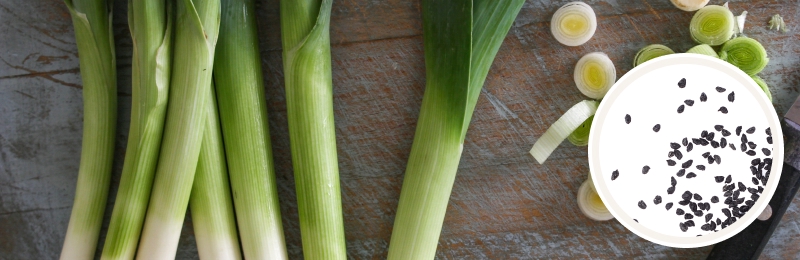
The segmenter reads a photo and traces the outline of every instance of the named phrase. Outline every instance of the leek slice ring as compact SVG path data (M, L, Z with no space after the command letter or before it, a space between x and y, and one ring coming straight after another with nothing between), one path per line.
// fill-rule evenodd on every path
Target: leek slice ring
M614 64L607 55L601 52L594 52L586 55L581 58L576 65L574 72L574 80L580 92L590 98L597 99L602 99L615 82L616 80L616 72Z
M658 57L676 53L671 49L665 45L657 44L652 44L645 47L638 51L634 58L633 66L635 67L647 61Z
M739 68L750 76L757 74L765 68L769 60L765 48L757 41L751 38L745 37L739 37L725 43L722 48L719 54L720 58Z
M717 46L722 44L732 38L734 35L736 23L733 13L726 7L715 5L709 5L698 10L693 17L690 24L690 33L692 37L696 42L713 46Z
M578 191L577 198L577 202L581 212L589 218L598 221L605 221L613 219L614 217L608 210L596 191L592 179L590 178L583 182Z
M587 4L582 2L571 2L566 4L557 10L552 17L551 22L551 32L558 42L568 46L578 46L583 44L592 38L596 30L597 24L596 15L592 8Z

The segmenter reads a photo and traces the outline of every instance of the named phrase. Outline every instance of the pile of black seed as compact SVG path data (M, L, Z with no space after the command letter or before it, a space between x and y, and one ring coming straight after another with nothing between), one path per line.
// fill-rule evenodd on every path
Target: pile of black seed
M692 179L696 177L707 169L723 163L723 159L720 155L713 153L714 149L726 149L737 150L749 156L753 157L750 168L752 177L744 182L736 180L730 175L724 176L715 176L714 181L720 185L721 191L720 196L711 196L705 200L700 194L687 190L680 195L680 200L665 203L666 210L670 211L677 202L674 213L681 217L677 226L683 233L696 226L695 219L697 217L701 230L716 232L729 226L745 215L759 198L769 178L772 164L771 148L761 147L753 140L747 138L749 133L752 137L757 130L756 126L750 126L745 131L743 126L727 127L723 125L714 125L712 129L703 130L696 137L685 137L674 142L670 142L666 162L667 166L678 168L677 172L670 179L670 186L666 189L667 195L673 194L678 188L678 178ZM695 147L710 147L712 152L705 152L701 154L703 159L696 162L688 157ZM692 107L696 102L691 99L687 99L677 108L677 113L682 113L686 110L686 106ZM711 211L711 204L721 203L725 205L716 216ZM656 195L652 201L656 206L672 196L666 196ZM772 138L770 128L765 128L766 143L772 144ZM727 94L727 102L735 102L735 95L732 91ZM644 200L640 200L637 206L642 209L647 209L647 204ZM703 92L699 97L700 102L706 102L709 97ZM645 164L642 168L642 174L646 174L650 171L651 167ZM681 79L678 83L679 88L686 88L686 79ZM621 174L616 170L612 173L611 180L616 180ZM722 105L717 111L727 115L728 109ZM657 133L662 129L662 124L656 124L652 129ZM718 93L724 94L727 90L722 87L715 87ZM631 124L631 117L628 113L625 117L626 124ZM685 152L687 160L683 161Z

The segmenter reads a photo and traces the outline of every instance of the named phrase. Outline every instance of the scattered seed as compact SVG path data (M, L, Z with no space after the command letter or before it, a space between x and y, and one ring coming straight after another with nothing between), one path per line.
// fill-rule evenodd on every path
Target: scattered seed
M706 152L702 154L703 158L708 158L706 157L710 156L710 152Z
M746 143L742 143L740 146L740 148L743 152L747 150L747 146Z
M707 134L705 138L709 141L713 141L714 137L715 137L715 133L713 132L711 132Z
M732 150L736 150L735 145L732 143L730 143L729 146Z
M750 150L746 152L747 155L754 156L756 155L756 152L754 150Z
M769 136L770 136L772 135L771 130L771 128L769 127L765 129L766 134Z
M684 105L680 105L677 110L678 113L683 113L685 108L685 107Z
M713 196L710 200L712 203L716 203L719 202L719 198L717 196Z
M680 144L676 143L672 142L674 143L670 143L670 147L673 149L679 149L681 147Z
M688 143L687 147L686 145L686 150L687 152L691 152L693 149L693 145L692 143Z
M735 96L734 92L733 91L728 95L728 99L730 102L734 102Z
M704 130L701 132L701 138L706 138L708 134L708 131Z
M656 195L653 201L656 205L661 203L662 201L662 200L661 196L657 195Z
M756 128L755 127L751 127L747 129L746 132L748 134L753 134L755 132Z
M706 102L707 101L707 97L705 93L703 93L705 92L701 93L700 97L700 101L702 102Z
M667 202L665 206L666 210L670 210L673 205L673 203L671 202L668 203Z
M688 139L689 138L684 137L686 138L683 138L681 142L683 146L687 146L689 144Z
M759 184L759 180L755 177L752 177L752 183L753 181L754 185L758 185Z
M725 216L729 218L731 217L731 213L729 209L725 208L724 208L721 210Z
M718 148L720 147L720 143L716 141L711 141L710 143L713 148Z
M676 210L676 215L683 215L685 213L683 209L679 208L677 209Z
M724 106L720 107L718 111L724 114L727 114L728 113L728 109Z
M722 129L721 134L722 132L722 135L726 137L731 135L730 131L729 131L726 129Z
M686 220L693 219L694 216L691 214L687 213L683 215L685 216L684 217Z
M693 178L697 176L694 172L689 172L686 176L687 179L689 179Z
M715 181L718 183L722 183L724 181L724 177L722 176L715 176Z
M685 104L689 106L693 106L694 102L694 100L688 99L684 101Z
M690 201L689 207L691 211L697 211L698 209L697 203L691 202Z
M695 225L695 224L693 220L689 220L685 222L688 228L689 227L694 227Z
M721 137L720 143L719 143L722 148L727 147L727 143L728 144L726 139L723 137L722 139Z
M683 78L678 82L677 86L678 84L679 88L684 88L686 85L686 80L687 79Z
M679 177L683 177L683 176L685 173L685 169L680 169L677 173L676 175Z
M646 209L647 206L643 200L641 200L638 202L638 206L642 209Z
M773 144L773 141L771 136L770 136L766 138L768 143L771 144Z
M698 165L695 167L699 170L703 171L705 170L705 166L703 165Z
M690 202L691 201L685 200L681 200L683 201L679 201L678 204L684 206L688 205Z
M671 175L671 186L676 186L677 182L677 180L673 177Z
M625 119L626 124L630 124L631 120L631 116L628 114L626 114Z
M685 232L689 229L688 228L686 224L681 222L680 224L679 222L679 227L681 231Z
M667 161L666 159L668 166L672 166L676 165L676 162L674 160L668 159Z
M643 166L642 170L642 174L647 174L649 172L650 168L650 167L646 165L644 166Z
M771 155L771 151L770 150L766 148L762 148L762 152L765 156L769 156Z
M654 133L655 132L659 132L659 131L661 128L660 124L656 124L653 128Z
M675 190L675 188L673 185L671 188L670 186L667 190L668 195L669 194L673 194Z
M694 193L696 194L693 194L693 197L694 199L699 201L702 200L701 194L700 196L698 193Z
M714 155L713 157L715 162L719 165L720 163L721 165L721 157L718 155Z
M721 131L724 127L721 125L715 125L714 128L716 131Z
M681 196L684 200L690 200L694 194L689 191L685 191Z
M726 178L725 183L730 183L732 180L731 174L730 176L729 174Z
M748 140L746 135L744 133L741 138L741 142L746 143L748 143Z
M710 157L707 157L707 160L708 164L713 164L715 161L713 157L712 156L708 156Z
M704 212L703 214L702 210L698 210L693 212L695 216L699 217L703 216Z
M738 188L740 192L744 192L746 190L746 186L741 182L738 182Z
M689 160L683 163L682 164L682 168L687 169L685 168L689 168L692 165L693 161L694 160Z
M726 91L726 89L722 87L717 86L716 89L717 92L721 93Z
M674 152L673 151L669 151L668 154L668 158L670 158L674 157Z
M618 178L619 174L619 172L620 171L616 170L612 172L611 179L612 181Z
M681 152L678 150L674 150L675 157L679 160L681 160L683 156Z

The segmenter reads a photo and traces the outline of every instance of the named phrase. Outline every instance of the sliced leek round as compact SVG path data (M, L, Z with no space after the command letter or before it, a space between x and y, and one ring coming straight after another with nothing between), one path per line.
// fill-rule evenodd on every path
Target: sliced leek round
M696 46L695 46L685 52L688 53L692 53L705 55L710 56L717 58L719 58L718 54L714 51L712 47L706 44L701 44Z
M633 67L637 66L649 60L662 56L672 54L675 52L668 47L664 45L658 44L651 44L639 50L634 58L634 62Z
M614 218L605 205L597 193L590 177L580 186L577 197L577 203L582 213L591 219L598 221L606 221Z
M724 43L719 54L720 58L739 68L750 76L757 74L765 68L769 60L765 49L759 42L751 38L745 37L739 37Z
M590 131L594 116L591 116L586 120L576 129L570 134L567 138L569 142L576 146L584 146L588 145L589 135L590 135Z
M771 206L767 205L767 206L760 214L757 218L758 219L762 221L765 221L769 219L772 215L772 210Z
M672 4L678 8L684 11L695 11L705 6L710 1L708 0L671 0Z
M772 101L773 101L773 96L772 98L771 92L767 84L763 79L756 75L757 76L752 76L752 78L764 92L769 100Z
M530 153L541 165L559 145L565 139L586 120L595 114L599 102L591 100L584 100L574 105L552 125L546 131L536 142L530 151Z
M597 25L596 16L593 10L588 4L581 2L571 2L566 4L557 10L552 17L551 22L551 31L556 40L565 45L570 46L578 46L587 42L595 33Z
M580 92L590 98L599 99L603 98L616 80L616 73L614 64L607 55L601 52L593 52L582 57L578 62L574 71L574 80Z
M733 37L735 30L735 19L733 13L726 7L715 5L709 5L698 10L694 15L690 24L690 33L692 37L696 42L713 46L717 46L727 41Z

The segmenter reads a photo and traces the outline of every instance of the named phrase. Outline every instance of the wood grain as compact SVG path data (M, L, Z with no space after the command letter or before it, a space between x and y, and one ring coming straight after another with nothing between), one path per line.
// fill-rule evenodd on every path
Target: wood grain
M526 153L535 140L567 109L584 98L574 86L572 72L575 63L583 54L602 50L615 62L618 76L630 70L635 51L651 43L662 43L681 53L694 45L687 32L692 13L680 11L666 1L587 1L598 15L598 33L584 46L567 48L554 40L548 31L551 13L568 1L527 1L524 6L502 46L488 76L467 135L464 152L449 205L437 253L439 259L618 258L673 259L702 259L711 248L679 249L658 246L634 235L616 221L594 222L583 216L575 204L576 191L588 173L586 148L565 143L541 166ZM56 0L0 0L0 193L0 259L55 259L60 252L73 198L80 151L82 105L78 58L71 21L63 2ZM339 0L334 3L331 26L335 119L348 253L351 259L385 259L400 189L424 89L425 78L419 1L385 0ZM302 258L286 117L277 0L257 1L262 58L272 137L287 246L292 259ZM760 75L770 84L778 114L783 115L800 91L800 1L733 1L729 4L735 13L748 10L747 35L763 42L772 61ZM111 202L118 186L130 112L130 38L127 30L126 1L120 0L114 2L114 33L116 38L120 97L118 141ZM762 259L800 259L800 201L793 203L763 254ZM190 221L187 217L177 258L194 259L197 253ZM783 15L792 30L785 34L767 30L768 17L777 12Z

